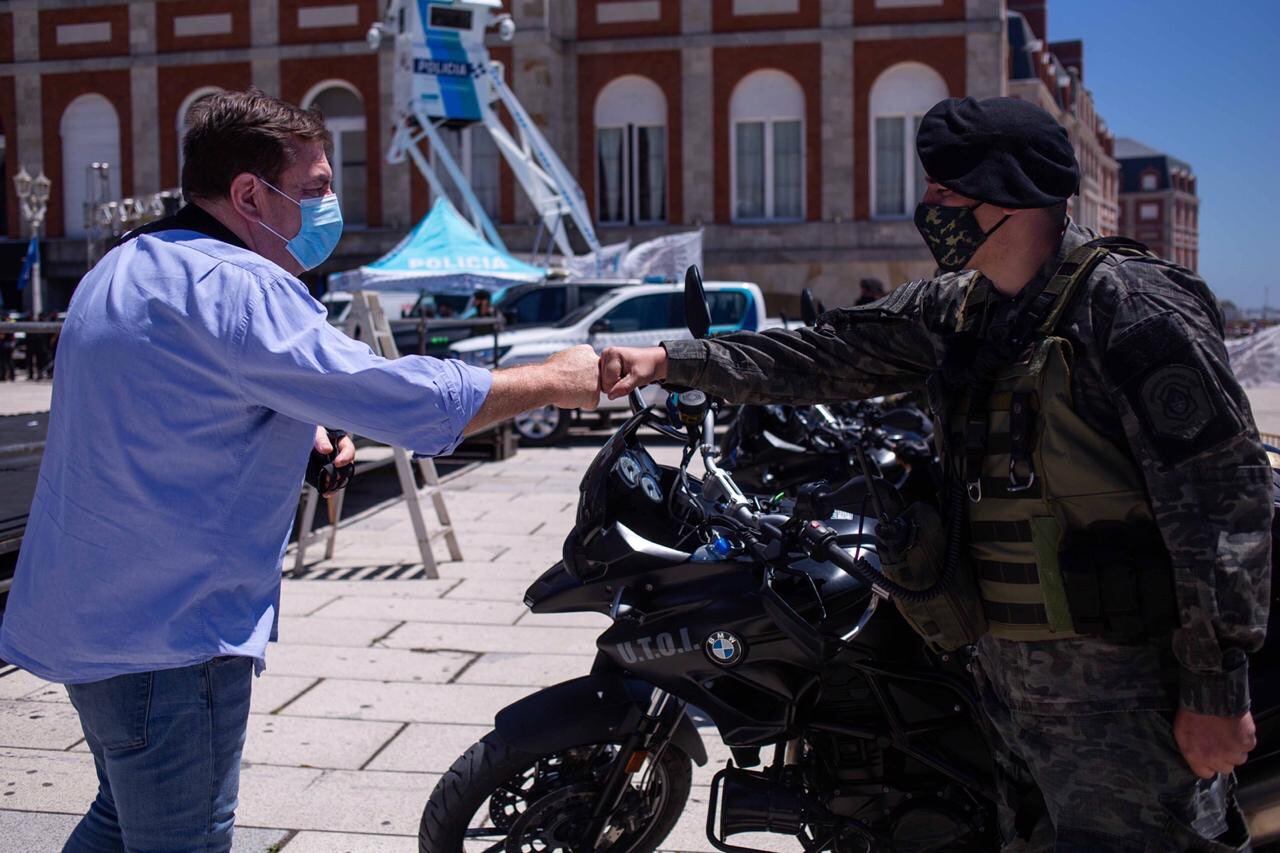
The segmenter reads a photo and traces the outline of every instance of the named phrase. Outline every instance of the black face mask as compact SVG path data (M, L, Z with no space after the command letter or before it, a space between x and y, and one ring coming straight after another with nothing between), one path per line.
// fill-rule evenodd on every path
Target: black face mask
M920 203L916 209L914 222L940 269L950 272L964 269L978 249L1009 218L1008 214L987 232L983 230L974 212L983 203L970 207L959 207Z

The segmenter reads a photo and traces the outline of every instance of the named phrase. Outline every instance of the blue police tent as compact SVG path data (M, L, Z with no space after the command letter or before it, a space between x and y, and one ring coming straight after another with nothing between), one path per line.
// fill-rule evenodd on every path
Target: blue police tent
M357 269L331 274L328 279L329 291L385 290L424 291L438 294L469 295L478 289L493 290L521 282L536 282L545 278L546 270L523 262L489 244L458 212L445 197L437 200L429 213L405 238L383 257Z

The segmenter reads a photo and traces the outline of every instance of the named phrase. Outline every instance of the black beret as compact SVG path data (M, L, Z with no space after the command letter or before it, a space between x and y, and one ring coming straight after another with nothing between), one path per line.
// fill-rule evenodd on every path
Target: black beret
M926 174L933 180L955 192L974 199L1012 209L1048 207L1066 200L1079 190L1079 168L1067 131L1046 111L1024 100L1004 96L979 100L967 97L946 99L934 106L921 120L917 136L917 150Z

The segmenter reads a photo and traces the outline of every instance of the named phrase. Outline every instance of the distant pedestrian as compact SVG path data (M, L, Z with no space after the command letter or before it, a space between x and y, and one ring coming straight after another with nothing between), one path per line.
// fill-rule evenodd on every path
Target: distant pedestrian
M877 278L863 278L860 282L860 296L854 304L860 306L876 301L884 296L886 292L885 285Z
M47 336L41 333L27 332L25 339L26 343L26 357L27 377L28 381L36 381L43 378L44 367L47 356Z
M60 331L54 331L47 336L46 349L46 362L44 366L44 373L49 379L53 379L54 368L58 343L60 338ZM46 321L53 323L58 321L58 316L56 312L49 312L46 316Z
M16 341L14 333L0 329L0 381L15 381L16 377L13 358L16 347Z

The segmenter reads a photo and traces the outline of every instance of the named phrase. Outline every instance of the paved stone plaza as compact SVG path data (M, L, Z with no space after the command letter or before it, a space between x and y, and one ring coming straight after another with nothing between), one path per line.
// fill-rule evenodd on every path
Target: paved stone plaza
M417 826L423 804L441 774L464 749L488 731L497 710L537 688L587 673L605 617L592 614L535 617L521 604L525 588L557 559L576 506L577 484L599 441L581 438L571 449L523 449L510 461L481 465L454 478L446 486L447 503L457 526L465 560L440 564L440 580L380 580L404 567L403 576L421 570L406 508L392 503L341 529L334 560L311 564L307 579L284 581L279 642L268 649L268 670L256 682L242 775L236 851L415 851ZM96 792L94 766L64 689L15 670L0 669L0 851L56 852ZM665 846L673 850L712 850L702 836L711 766L695 770L695 791L683 822ZM728 754L707 730L704 739L720 765ZM378 572L378 579L339 579ZM425 516L434 520L429 500L422 503ZM435 554L447 558L442 542Z
M488 731L496 710L541 687L587 673L605 617L593 614L533 616L521 603L526 586L557 559L576 506L578 480L603 436L599 433L561 449L523 449L510 461L480 465L453 478L444 487L466 560L441 563L439 580L404 580L421 570L406 508L398 503L376 508L340 531L334 560L310 564L306 579L284 580L280 641L268 650L268 671L256 682L242 776L236 851L388 853L413 850L421 808L440 775L464 749ZM13 669L0 668L0 852L56 852L97 790L93 764L65 690ZM695 789L681 823L663 847L670 850L711 851L703 835L709 778L729 755L710 728L702 730L712 763L695 771ZM0 414L47 407L47 384L0 386ZM1280 433L1280 391L1252 394L1261 429ZM662 462L675 462L675 447L653 448ZM777 837L769 848L793 849ZM429 501L423 501L424 514L433 520Z

